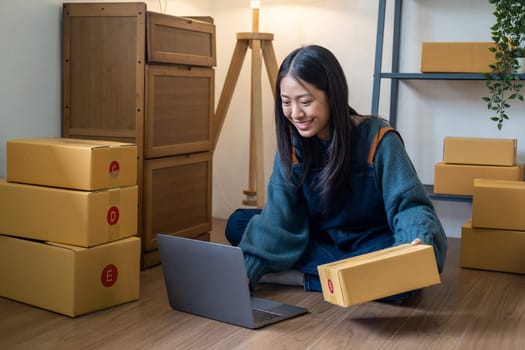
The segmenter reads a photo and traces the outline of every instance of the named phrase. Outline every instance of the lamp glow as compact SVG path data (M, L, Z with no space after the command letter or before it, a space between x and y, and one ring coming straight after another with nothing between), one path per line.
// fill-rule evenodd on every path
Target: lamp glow
M258 32L259 30L259 12L261 5L261 1L257 0L251 0L252 16L252 32Z

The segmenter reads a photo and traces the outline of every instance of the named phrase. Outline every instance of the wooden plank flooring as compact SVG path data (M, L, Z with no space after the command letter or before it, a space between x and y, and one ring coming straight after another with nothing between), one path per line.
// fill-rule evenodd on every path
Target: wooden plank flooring
M321 293L306 292L300 288L271 285L259 285L256 295L309 308L309 314L289 320L255 331L175 311L169 307L160 265L141 272L141 298L137 301L75 318L71 318L0 297L0 349L243 349L420 349L470 349L525 350L525 275L463 269L459 267L460 239L450 238L448 257L440 285L429 287L402 305L371 302L348 308L343 308L324 302ZM224 241L223 233L224 221L215 221L212 240Z

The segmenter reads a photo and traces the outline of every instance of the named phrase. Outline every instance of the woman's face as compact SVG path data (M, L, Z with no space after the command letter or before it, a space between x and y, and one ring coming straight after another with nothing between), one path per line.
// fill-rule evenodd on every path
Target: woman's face
M296 128L301 136L307 138L315 136L322 140L329 140L331 136L329 121L329 109L327 96L325 92L302 80L295 78L290 75L286 75L280 82L282 105L283 113Z

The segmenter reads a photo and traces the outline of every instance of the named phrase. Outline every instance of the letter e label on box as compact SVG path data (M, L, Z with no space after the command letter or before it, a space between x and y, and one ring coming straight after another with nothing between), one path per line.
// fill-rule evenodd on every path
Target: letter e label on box
M105 287L109 287L113 286L116 282L118 278L118 270L116 266L112 264L108 264L110 265L105 266L101 273L101 282Z

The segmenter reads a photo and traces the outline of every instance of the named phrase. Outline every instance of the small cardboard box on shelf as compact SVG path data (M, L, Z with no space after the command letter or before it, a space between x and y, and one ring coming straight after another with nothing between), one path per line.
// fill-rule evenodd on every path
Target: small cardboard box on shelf
M490 72L489 65L495 62L494 54L488 50L495 44L491 42L423 42L421 53L421 71L424 73L485 73Z

